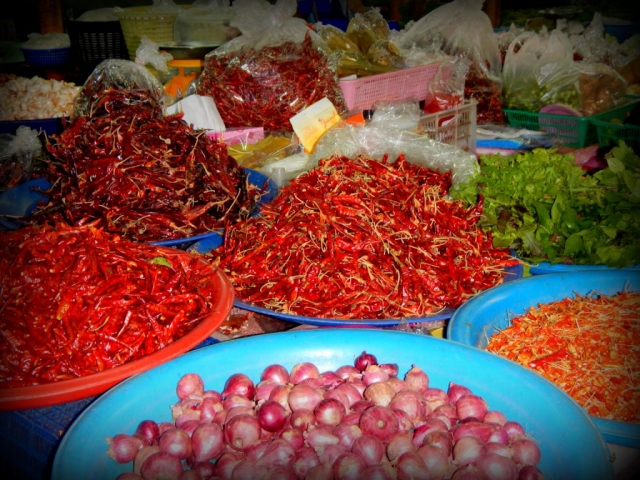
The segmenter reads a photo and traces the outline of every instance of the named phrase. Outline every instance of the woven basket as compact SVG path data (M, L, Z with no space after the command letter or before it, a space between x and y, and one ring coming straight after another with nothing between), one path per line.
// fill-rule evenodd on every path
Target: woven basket
M64 48L46 49L31 49L21 48L25 60L29 65L37 67L52 67L64 65L70 62L71 58L71 47L62 47Z
M148 11L153 7L129 7L115 13L119 19L126 44L129 58L135 61L136 51L141 41L141 37L145 36L155 43L164 42L170 42L174 40L174 22L179 12L169 13L154 13Z
M121 26L119 21L90 22L84 21L69 21L67 24L67 29L71 42L72 54L79 64L85 67L93 68L105 59L129 59L129 54L127 50L125 41Z

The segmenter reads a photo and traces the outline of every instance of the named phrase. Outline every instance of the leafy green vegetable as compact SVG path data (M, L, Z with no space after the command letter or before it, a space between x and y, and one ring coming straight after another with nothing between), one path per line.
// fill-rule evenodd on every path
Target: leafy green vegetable
M618 268L640 263L640 158L622 142L605 157L609 167L591 175L575 164L573 156L560 154L554 149L538 149L509 156L489 155L480 157L480 174L467 182L456 186L451 193L453 198L475 204L481 195L484 201L483 214L479 224L485 230L492 231L495 246L513 248L520 256L534 263L545 261L552 263L608 265Z

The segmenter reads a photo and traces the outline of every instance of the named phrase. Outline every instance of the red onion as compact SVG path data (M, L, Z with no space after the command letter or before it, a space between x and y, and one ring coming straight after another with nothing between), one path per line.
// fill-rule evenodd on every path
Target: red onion
M326 464L320 464L315 466L308 470L306 476L305 474L304 480L333 480L333 475L332 470L330 465Z
M428 406L431 412L440 406L449 403L449 398L445 391L441 389L433 387L429 387L424 389L422 393Z
M454 442L458 441L461 438L468 436L474 436L480 439L483 443L487 442L493 433L498 428L495 425L474 421L469 422L456 425L453 431L453 436Z
M199 472L202 478L206 480L213 478L216 474L216 464L208 461L204 461L202 462L198 462L193 465L191 469Z
M189 398L202 398L204 394L204 383L200 375L193 373L187 373L180 378L177 384L176 391L177 396L181 400Z
M508 436L509 442L511 442L525 435L525 431L521 424L517 422L513 421L507 421L502 427Z
M450 480L489 480L486 474L478 469L473 465L467 465L459 468L455 471Z
M377 436L371 435L362 435L354 440L351 451L363 460L365 466L381 463L385 453L385 444Z
M461 438L455 442L452 450L454 463L462 466L475 463L476 459L485 451L485 443L477 437L473 436L467 436Z
M223 390L221 394L223 399L230 395L235 394L241 395L249 399L253 399L255 392L255 386L252 380L247 375L240 373L234 373L226 381Z
M255 385L255 391L253 399L258 404L263 402L269 399L271 394L275 387L280 384L270 380L264 380Z
M317 448L317 452L321 463L330 464L334 464L338 457L347 451L343 446L337 444L333 445L324 445Z
M455 404L462 395L473 394L473 392L468 388L462 385L457 384L450 382L448 387L447 394L451 403L455 405Z
M252 408L254 407L254 402L250 399L243 395L237 394L228 394L222 402L223 407L225 410L229 410L235 407L239 407L240 406Z
M222 403L212 398L204 398L198 409L200 413L200 422L213 422L216 412L224 410Z
M203 394L203 398L206 399L211 399L214 403L223 401L222 400L222 395L218 392L214 390L205 390Z
M196 462L204 462L219 458L222 454L224 450L224 437L222 428L216 424L210 423L202 423L196 428L191 437L192 449Z
M204 480L204 478L200 472L196 470L190 469L188 470L184 470L180 475L177 480Z
M353 384L349 383L341 383L335 387L334 391L339 391L345 394L349 400L349 406L353 406L355 403L363 400L362 394Z
M273 364L266 367L262 372L260 378L261 381L271 381L277 384L283 385L289 383L290 376L288 370L284 366L277 364Z
M424 422L421 423L425 423L428 419L434 419L438 420L443 423L444 423L447 429L451 429L452 427L456 422L457 421L452 421L449 417L438 413L439 412L433 412L429 414L428 414Z
M352 404L351 405L351 411L354 412L361 412L372 406L376 404L372 401L363 399L359 401Z
M224 431L225 441L233 448L241 451L247 448L254 443L260 438L261 431L261 427L256 417L248 414L241 414L234 417L224 425Z
M364 393L364 392L367 387L361 380L353 380L349 381L350 386L351 385L359 392L362 397Z
M383 441L387 441L393 437L399 431L399 426L397 418L394 412L390 409L386 407L376 405L363 411L360 419L359 426L364 435L374 435L378 437Z
M277 433L277 437L275 438L280 438L290 443L292 447L296 450L304 446L304 435L302 431L291 427L292 428L286 428Z
M217 411L214 415L212 422L222 426L226 423L227 411L223 410L219 411Z
M289 405L289 394L292 389L293 385L287 384L289 385L279 385L275 387L271 392L269 399L274 400L281 404L287 412L291 412L291 409Z
M151 446L147 446L142 448L138 451L134 460L134 467L133 469L136 474L140 475L142 465L147 458L153 454L161 451L157 445L153 445Z
M363 373L362 380L365 385L370 385L374 383L383 382L389 380L389 375L385 370L374 364L372 364L367 366Z
M340 401L334 398L325 398L316 405L314 412L317 424L333 426L340 424L346 413L345 405Z
M426 469L433 478L440 478L444 477L448 470L449 466L449 452L445 451L438 447L431 445L422 445L416 452L424 462Z
M139 434L143 436L151 443L156 439L159 434L159 425L155 421L151 420L142 420L138 425L135 431L135 434Z
M262 480L297 480L298 478L295 472L291 466L276 466L267 470L266 474L262 478Z
M459 397L455 404L456 411L459 419L464 420L468 418L474 418L481 422L487 412L487 404L485 400L477 395L467 394Z
M487 441L489 442L493 442L497 443L506 444L510 441L507 433L505 429L500 425L491 435ZM495 424L491 423L491 425L499 425Z
M332 467L332 471L334 478L342 480L360 480L362 472L366 467L366 466L362 458L353 453L346 452L339 456L336 460Z
M357 369L353 366L349 365L344 365L339 367L335 372L339 377L346 381L352 382L352 381L361 379L362 373Z
M513 449L508 445L501 443L490 441L486 443L486 453L493 453L504 456L508 458L513 459Z
M385 383L388 383L396 393L400 391L408 388L407 383L403 380L397 377L392 377Z
M333 434L339 439L339 444L350 450L352 448L354 441L363 435L358 425L349 423L342 422L336 426L333 430Z
M179 425L179 428L185 432L190 437L192 437L192 435L197 427L202 423L198 420L187 420ZM176 426L178 426L178 424L176 421Z
M450 454L453 446L453 440L451 434L448 432L437 430L433 430L426 434L423 441L423 445L431 445L440 448L448 454Z
M327 427L317 427L306 432L306 438L307 442L311 447L315 447L323 445L331 445L329 444L337 445L339 442L339 438L333 434L331 430Z
M256 463L247 459L244 459L235 465L231 474L231 480L253 480L261 478L264 471L259 468Z
M275 466L287 466L292 465L295 459L295 451L289 442L280 438L272 441L270 443L267 447L263 455L256 463L258 467L262 467L263 469L268 469Z
M307 472L312 468L320 464L319 458L315 450L311 447L304 447L296 451L296 458L294 462L293 467L294 471L299 478L305 478Z
M355 358L354 362L354 366L358 371L364 372L369 365L377 365L378 362L376 357L374 355L366 353L364 350L360 355Z
M541 458L541 453L537 444L532 440L528 438L519 438L512 442L510 446L513 452L513 460L520 465L528 465L537 466Z
M304 431L308 430L310 426L315 426L316 422L314 413L310 410L306 409L299 409L291 413L290 420L290 425L294 428Z
M142 477L135 473L131 472L124 472L126 473L119 474L116 478L116 480L142 480Z
M398 408L393 408L391 409L396 416L398 421L398 431L405 433L412 431L414 424L411 420L406 412Z
M350 407L350 401L348 396L345 392L335 389L324 392L324 398L332 398L337 400L342 403L345 408L345 413L349 411Z
M177 427L182 427L182 425L188 422L193 421L199 422L201 417L201 411L191 410L190 411L186 411L179 415L175 420L174 425Z
M398 433L392 437L386 445L386 453L389 460L393 462L399 458L403 454L407 452L415 452L416 448L413 442L413 435L410 433Z
M384 364L379 364L379 367L385 371L389 376L390 378L393 377L397 377L397 376L399 372L399 368L397 364L395 363L382 363Z
M361 415L361 411L352 411L348 413L347 414L343 419L343 423L349 423L355 425L359 425L359 423Z
M506 423L507 419L504 413L496 410L488 411L482 419L483 422L488 423L495 423L500 425L504 425Z
M319 376L317 377L310 377L302 379L298 384L301 385L307 385L320 390L325 388L324 384L324 380Z
M396 465L397 477L398 480L430 480L431 478L430 474L426 470L425 464L422 459L417 453L411 452L407 452L400 456Z
M267 448L270 444L272 440L271 438L267 439L262 439L254 443L246 449L243 452L248 460L256 462L262 457Z
M490 480L517 480L518 474L518 468L514 461L504 456L493 453L484 453L478 457L474 465L480 470L485 473Z
M324 388L333 389L342 383L342 378L336 373L332 371L325 371L320 374L320 378L322 381L322 385Z
M391 385L387 382L381 382L377 383L373 383L365 388L363 396L366 400L369 400L373 402L377 405L385 407L388 406L391 400L395 396L396 392Z
M303 380L307 378L318 378L320 374L318 369L313 363L307 362L303 362L297 364L293 366L289 375L289 382L295 385L299 383Z
M158 439L158 445L161 452L167 452L180 459L184 459L188 457L192 454L192 447L191 440L187 433L183 430L178 428L173 428L163 433Z
M140 476L145 480L165 480L178 479L183 471L184 469L180 460L177 456L165 451L161 451L152 454L145 460L141 467Z
M449 428L443 421L442 419L434 418L426 418L424 423L416 428L413 433L413 441L415 446L419 447L423 445L425 436L430 432L435 430L441 431L448 432Z
M269 432L274 432L280 430L284 425L286 418L286 411L282 405L274 400L268 400L260 406L257 413L257 418L260 425L263 429Z
M128 463L134 460L139 450L144 446L141 439L133 435L123 434L116 434L113 438L107 438L106 440L108 444L107 455L119 463Z
M218 460L216 463L216 474L220 479L225 480L230 480L235 466L244 460L246 456L238 452L225 452Z
M158 424L158 436L162 434L166 431L175 428L174 424L170 422L162 422Z
M531 465L525 465L520 468L518 476L518 480L544 480L544 476L542 472L536 467Z
M414 365L404 376L404 380L406 383L408 388L419 391L426 389L429 385L429 379L427 374L423 370L418 367Z
M289 391L288 400L289 408L293 411L300 409L304 409L313 411L318 404L323 398L323 394L317 389L307 385L301 384L297 384Z
M371 465L367 467L362 471L361 478L369 480L395 480L395 477L392 477L390 473L388 473L384 466L380 464L376 465Z
M457 411L455 407L451 404L444 404L437 407L432 413L435 414L432 416L442 416L446 417L450 420L449 424L455 424L459 420Z
M255 416L255 412L254 408L250 407L242 406L237 406L239 407L234 407L226 411L226 416L224 422L224 424L228 423L231 419L239 415L248 415Z
M405 389L396 393L391 400L388 406L391 408L396 408L406 412L411 422L416 423L431 411L427 411L426 399L418 391L410 389Z

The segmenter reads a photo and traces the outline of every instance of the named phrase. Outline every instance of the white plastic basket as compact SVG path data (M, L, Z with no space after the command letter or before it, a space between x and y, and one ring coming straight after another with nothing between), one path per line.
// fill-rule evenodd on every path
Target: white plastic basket
M421 116L419 123L422 130L421 134L440 142L457 146L462 149L475 154L476 149L477 127L477 101L473 100L465 100L462 105L443 111Z
M370 109L378 101L405 100L413 100L420 101L425 99L427 95L429 82L435 75L440 64L439 62L386 73L372 75L355 79L340 79L340 85L348 110L355 113Z

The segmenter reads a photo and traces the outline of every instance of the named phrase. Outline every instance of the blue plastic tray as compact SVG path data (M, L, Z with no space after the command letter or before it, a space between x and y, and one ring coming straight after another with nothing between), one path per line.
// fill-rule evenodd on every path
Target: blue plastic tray
M520 422L539 442L542 457L539 467L550 479L613 479L614 474L607 445L589 417L570 397L545 379L514 363L474 348L427 336L395 331L347 328L343 329L316 329L259 335L225 342L185 354L174 360L123 382L99 398L83 412L66 433L55 456L52 472L52 480L84 479L89 480L115 479L119 474L130 470L131 466L118 464L106 455L106 438L122 432L132 433L141 420L171 421L170 405L176 403L175 386L183 374L191 372L200 373L205 383L205 388L221 391L225 381L232 373L244 373L257 382L266 365L278 363L289 369L296 363L307 361L315 363L320 371L333 370L342 365L349 364L364 350L375 355L380 363L395 362L403 375L415 364L423 369L430 378L430 386L446 389L450 381L465 385L488 402L489 408L501 410L509 419Z
M597 293L607 295L612 295L626 288L632 291L640 291L640 271L609 271L558 273L525 278L490 289L469 300L454 313L447 326L446 338L452 341L484 349L488 342L488 338L495 329L502 329L508 326L513 315L521 315L531 307L541 303L549 303L580 294ZM592 417L592 419L601 432L607 442L640 449L640 425L613 421Z

